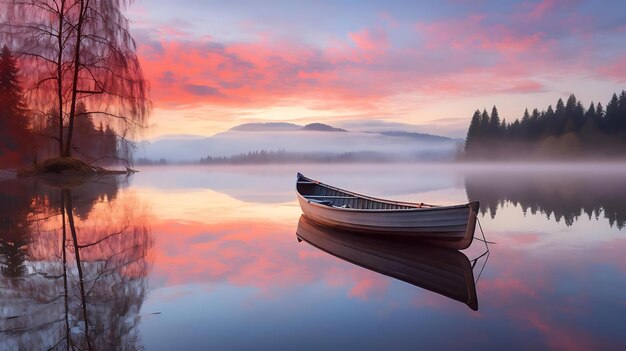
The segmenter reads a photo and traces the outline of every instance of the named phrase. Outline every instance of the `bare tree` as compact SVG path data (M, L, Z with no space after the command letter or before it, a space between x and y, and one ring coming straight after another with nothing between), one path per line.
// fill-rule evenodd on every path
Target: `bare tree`
M23 58L24 70L28 79L29 100L37 111L45 115L52 105L58 114L59 126L67 125L67 135L61 126L57 137L61 156L71 156L75 120L89 114L102 120L115 120L117 133L125 138L144 126L151 109L148 86L136 54L136 45L129 31L129 22L123 12L133 0L0 0L4 11L2 34L11 41ZM78 100L84 102L89 110L79 115L76 108Z

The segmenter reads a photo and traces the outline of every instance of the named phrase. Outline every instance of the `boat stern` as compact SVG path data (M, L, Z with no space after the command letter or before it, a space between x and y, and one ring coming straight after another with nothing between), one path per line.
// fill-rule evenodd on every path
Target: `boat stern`
M477 201L473 201L467 204L469 210L468 219L466 231L464 238L460 244L461 249L465 249L470 246L473 241L477 219L478 212L481 204Z

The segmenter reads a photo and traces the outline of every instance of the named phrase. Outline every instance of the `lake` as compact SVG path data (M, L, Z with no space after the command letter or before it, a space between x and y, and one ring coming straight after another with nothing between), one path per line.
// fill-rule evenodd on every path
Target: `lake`
M146 167L130 178L102 178L86 184L69 180L62 186L54 182L10 179L0 180L0 350L90 349L105 350L188 350L203 349L236 350L280 349L297 350L359 349L363 350L466 349L626 349L626 166L597 164L567 165L380 165L182 166ZM448 205L475 200L481 201L480 221L489 245L477 240L466 251L432 257L442 263L428 264L415 257L404 258L433 269L445 264L467 277L460 288L439 285L437 277L425 278L431 285L410 284L412 277L392 267L365 262L353 253L330 253L296 237L301 212L294 194L297 171L330 184L378 197ZM446 292L476 291L476 307ZM399 245L388 252L421 252Z

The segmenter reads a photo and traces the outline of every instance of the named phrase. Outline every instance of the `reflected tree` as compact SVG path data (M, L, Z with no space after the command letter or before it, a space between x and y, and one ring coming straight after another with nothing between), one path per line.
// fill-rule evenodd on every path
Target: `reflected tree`
M620 174L602 175L600 180L599 175L579 173L557 174L492 174L492 177L487 177L483 174L470 174L465 177L465 184L468 197L471 201L480 201L482 215L489 213L492 217L496 216L497 210L508 203L521 207L525 214L528 210L533 214L542 213L558 222L562 220L567 226L571 226L580 217L585 215L589 218L602 216L608 220L610 227L615 226L620 230L626 227L626 202L622 199L626 198L626 177Z
M33 199L27 227L33 235L27 250L26 273L19 279L5 277L0 285L3 292L0 313L0 349L41 349L64 350L72 349L95 350L132 350L141 348L137 327L140 321L140 309L147 292L146 278L149 265L147 258L152 242L147 212L130 192L121 197L110 189L112 178L106 178L104 184L90 183L74 187L54 188L38 184L38 190Z
M3 277L16 278L23 276L26 273L27 247L31 240L31 234L29 226L29 214L31 211L31 201L28 193L30 188L28 183L14 180L7 180L0 183L0 271Z

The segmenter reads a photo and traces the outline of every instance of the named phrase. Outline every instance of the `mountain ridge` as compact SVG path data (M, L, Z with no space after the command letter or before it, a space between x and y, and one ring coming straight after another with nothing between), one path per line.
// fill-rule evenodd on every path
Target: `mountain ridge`
M291 153L313 153L331 155L345 154L362 155L374 152L379 153L390 159L451 159L457 148L458 140L447 137L410 131L352 131L322 123L310 123L303 126L293 123L277 122L267 123L248 123L233 127L209 137L195 138L171 136L151 142L142 142L136 156L138 158L153 160L165 159L174 162L197 162L204 157L228 157L263 150L268 152L282 150Z

